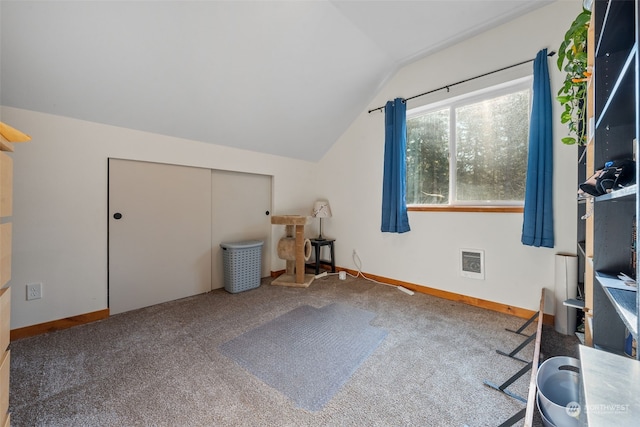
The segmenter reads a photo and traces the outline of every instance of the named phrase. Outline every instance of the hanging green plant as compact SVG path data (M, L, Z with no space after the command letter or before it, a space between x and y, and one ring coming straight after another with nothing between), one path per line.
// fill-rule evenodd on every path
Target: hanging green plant
M559 70L567 73L563 84L558 93L557 99L564 108L561 114L561 123L568 124L569 136L562 138L562 143L585 145L587 127L586 106L587 82L591 73L587 66L587 43L589 23L591 15L591 11L584 9L573 22L566 34L558 50L558 56L557 65Z

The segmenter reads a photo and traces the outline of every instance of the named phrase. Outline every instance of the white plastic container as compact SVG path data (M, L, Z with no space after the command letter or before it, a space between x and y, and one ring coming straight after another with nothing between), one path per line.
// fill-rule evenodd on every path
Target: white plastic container
M550 422L551 427L576 427L580 425L579 419L575 416L574 405L579 402L580 380L579 370L580 366L579 360L571 357L563 356L549 358L541 364L536 375L538 405L544 421Z

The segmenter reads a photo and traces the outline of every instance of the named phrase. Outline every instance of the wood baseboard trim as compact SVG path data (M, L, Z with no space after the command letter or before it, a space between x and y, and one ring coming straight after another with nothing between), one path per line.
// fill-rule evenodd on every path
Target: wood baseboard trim
M385 284L404 287L413 291L445 299L455 301L501 313L508 314L525 319L531 318L537 311L517 307L451 292L384 277L367 273L363 273L366 277ZM546 314L543 315L543 324L554 326L554 315ZM354 276L358 274L358 271L340 267L336 267L336 271L345 271Z
M535 311L512 306L446 291L366 273L365 276L376 281L390 285L399 286L421 293L478 307L502 313L508 314L525 319L532 317ZM72 327L105 319L109 317L109 309L97 311L39 324L10 330L10 340L12 341ZM543 317L543 324L554 326L554 316L545 313ZM355 276L358 271L336 266L336 271L344 271ZM271 277L276 278L285 272L284 270L271 272Z
M61 319L21 328L14 329L10 331L10 339L11 341L60 330L104 319L109 317L109 309L101 310Z
M285 270L279 270L277 271L271 271L270 275L271 277L272 278L276 278L285 273L287 271Z

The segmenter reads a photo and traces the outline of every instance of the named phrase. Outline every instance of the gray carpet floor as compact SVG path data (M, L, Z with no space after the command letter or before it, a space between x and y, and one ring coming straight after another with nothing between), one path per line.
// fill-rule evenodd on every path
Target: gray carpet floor
M485 379L501 384L521 368L523 363L497 354L496 348L509 352L522 342L523 338L504 330L519 328L523 319L421 294L408 295L391 287L349 277L342 282L335 275L315 280L309 288L291 288L270 285L270 279L263 279L260 288L236 294L222 290L112 316L105 320L69 329L12 342L10 408L13 426L457 426L496 426L522 408L525 404L483 385ZM375 313L371 325L387 330L389 334L320 411L312 412L299 408L286 396L263 382L219 351L219 346L304 304L320 308L333 303L342 303ZM577 340L545 327L542 343L543 356L568 355L577 357ZM508 388L525 397L530 375L525 375ZM520 352L519 356L531 360L533 349L533 343ZM532 333L535 328L532 324L526 332Z

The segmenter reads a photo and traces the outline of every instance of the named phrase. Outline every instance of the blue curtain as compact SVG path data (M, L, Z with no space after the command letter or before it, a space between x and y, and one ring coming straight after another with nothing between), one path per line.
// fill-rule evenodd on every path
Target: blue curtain
M553 206L552 204L553 192L552 182L553 176L552 115L552 102L547 60L547 50L543 49L537 54L534 65L533 99L529 135L529 146L524 208L524 218L522 236L521 240L524 245L554 248Z
M404 99L397 98L393 101L387 102L385 108L385 142L382 211L382 219L381 232L403 233L410 231L406 203L406 103Z

